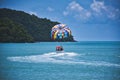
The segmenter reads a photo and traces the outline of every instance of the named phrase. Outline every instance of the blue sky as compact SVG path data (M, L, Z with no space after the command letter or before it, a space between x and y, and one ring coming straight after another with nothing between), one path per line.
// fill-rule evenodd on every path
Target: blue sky
M39 17L43 18L47 18L53 21L57 21L61 23L67 24L71 30L75 40L80 41L120 41L120 7L119 5L120 1L118 0L0 0L0 8L7 8L24 11L30 14L33 14Z

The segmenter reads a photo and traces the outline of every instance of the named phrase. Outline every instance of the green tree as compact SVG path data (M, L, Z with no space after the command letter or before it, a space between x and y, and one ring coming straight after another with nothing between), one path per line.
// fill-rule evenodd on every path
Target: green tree
M55 25L60 23L58 22L54 22L46 18L38 18L37 16L33 15L31 15L22 11L18 11L5 8L1 8L0 11L0 42L26 42L41 41L54 41L54 40L52 40L50 36L51 32L51 28ZM62 41L74 41L72 34L71 36L65 39L61 40ZM58 40L55 40L55 42L56 41Z

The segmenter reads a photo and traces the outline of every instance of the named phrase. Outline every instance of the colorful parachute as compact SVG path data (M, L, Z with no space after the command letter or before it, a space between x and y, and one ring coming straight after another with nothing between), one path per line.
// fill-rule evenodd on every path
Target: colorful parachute
M71 34L71 30L64 24L59 24L55 25L52 29L51 34L51 38L54 40L59 39L63 39L69 37Z

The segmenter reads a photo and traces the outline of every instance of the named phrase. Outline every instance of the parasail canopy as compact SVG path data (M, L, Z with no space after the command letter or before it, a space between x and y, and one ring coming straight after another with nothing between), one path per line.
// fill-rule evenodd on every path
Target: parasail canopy
M53 40L57 40L66 38L70 36L71 36L71 31L67 26L66 24L58 24L54 26L53 25L51 32L51 37Z

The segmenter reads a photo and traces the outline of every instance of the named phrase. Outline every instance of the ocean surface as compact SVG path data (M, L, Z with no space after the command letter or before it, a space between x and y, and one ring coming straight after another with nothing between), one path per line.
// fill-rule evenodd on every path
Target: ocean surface
M113 42L109 41L101 42L93 41L87 42L84 41L80 42L48 42L28 43L0 43L0 80L120 80L120 42ZM58 45L62 45L64 48L64 52L60 53L56 53L55 48Z

